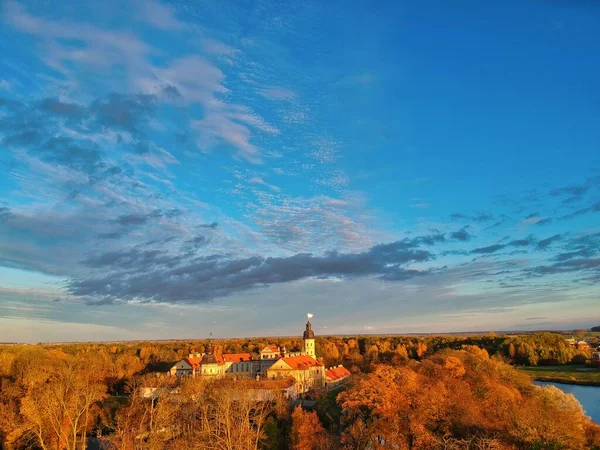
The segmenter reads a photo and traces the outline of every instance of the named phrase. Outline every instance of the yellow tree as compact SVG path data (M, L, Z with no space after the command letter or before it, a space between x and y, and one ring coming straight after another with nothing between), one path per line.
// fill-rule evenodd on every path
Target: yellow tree
M106 398L106 388L101 378L101 374L94 367L89 358L83 358L75 360L63 361L57 364L55 372L43 383L30 384L26 394L21 403L21 412L25 419L28 427L42 449L56 448L61 449L76 450L78 446L82 449L86 449L86 431L90 425L91 413L96 403Z
M182 435L186 424L181 421L183 406L182 402L172 394L173 388L173 380L169 378L159 378L151 376L143 376L131 380L126 387L129 394L129 404L120 410L116 417L113 433L105 440L106 444L112 448L120 450L160 450L174 444Z
M249 389L243 384L225 382L215 384L206 390L206 397L209 407L206 419L209 428L210 446L206 448L228 450L257 450L266 439L265 428L269 416L274 410L274 405L268 393Z

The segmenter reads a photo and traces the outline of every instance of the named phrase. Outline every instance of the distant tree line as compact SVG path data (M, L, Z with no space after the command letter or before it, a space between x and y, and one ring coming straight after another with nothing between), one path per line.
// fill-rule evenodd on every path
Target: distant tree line
M561 334L547 332L505 336L498 336L493 333L486 335L462 336L424 336L420 337L404 336L365 336L353 338L341 338L329 337L317 339L317 353L322 356L327 366L343 363L356 372L368 370L369 365L381 362L402 362L411 359L418 360L444 349L459 350L465 346L476 346L486 350L490 355L502 358L506 363L520 365L556 365L584 363L591 358L591 348L584 345L571 346ZM598 339L593 337L595 341L597 346Z

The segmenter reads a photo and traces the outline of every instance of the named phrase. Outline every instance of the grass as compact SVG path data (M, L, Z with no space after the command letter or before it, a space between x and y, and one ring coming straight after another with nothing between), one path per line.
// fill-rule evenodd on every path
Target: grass
M589 368L584 365L564 365L562 366L546 366L524 367L519 367L518 369L531 375L535 380L544 381L551 381L569 384L594 385L600 386L600 368Z

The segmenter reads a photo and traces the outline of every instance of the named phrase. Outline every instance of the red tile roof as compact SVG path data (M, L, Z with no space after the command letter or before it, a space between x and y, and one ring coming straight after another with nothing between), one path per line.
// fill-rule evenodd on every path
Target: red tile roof
M324 364L316 360L310 356L304 355L300 355L302 356L286 357L280 359L283 361L293 369L305 370L311 367L319 367L324 365Z
M325 371L325 375L328 380L333 381L334 381L345 378L351 375L350 371L344 367L342 366L338 366L340 367L334 367L329 369Z
M198 357L189 357L185 358L182 358L195 370L196 370L200 367L200 363L202 358Z
M222 356L225 362L244 362L251 361L252 357L250 353L238 353L234 354L223 354Z

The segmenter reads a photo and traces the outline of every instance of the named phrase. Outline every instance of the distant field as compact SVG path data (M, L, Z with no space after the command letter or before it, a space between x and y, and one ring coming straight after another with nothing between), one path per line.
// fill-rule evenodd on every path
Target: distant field
M563 366L548 366L526 367L519 367L518 369L533 376L536 380L561 382L573 384L579 384L600 385L600 368L589 368L584 365L565 365Z

